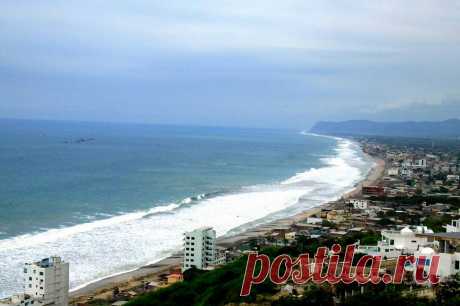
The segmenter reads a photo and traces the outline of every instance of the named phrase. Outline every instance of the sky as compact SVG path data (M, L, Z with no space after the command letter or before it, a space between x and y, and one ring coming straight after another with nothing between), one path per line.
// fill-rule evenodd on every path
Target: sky
M1 0L0 5L0 117L69 120L259 127L307 128L317 121L359 119L382 120L441 120L460 117L460 1L392 1L341 1L273 0L227 1L88 0Z

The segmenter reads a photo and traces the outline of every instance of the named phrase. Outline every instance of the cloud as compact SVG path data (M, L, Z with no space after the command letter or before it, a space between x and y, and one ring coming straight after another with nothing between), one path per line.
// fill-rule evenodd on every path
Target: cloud
M392 105L398 107L418 101L438 101L454 93L460 85L458 55L460 51L460 4L456 1L314 1L289 0L283 1L175 1L136 0L132 1L73 0L61 1L23 1L3 0L0 4L0 107L5 116L34 116L66 118L70 116L84 119L90 108L92 119L134 120L138 117L158 117L157 110L162 103L170 105L176 111L164 110L172 120L188 120L187 112L197 112L177 99L191 99L202 106L200 117L231 125L233 119L227 115L229 109L241 112L241 125L261 125L300 126L314 120L327 118L353 112L363 116L382 111ZM126 119L122 112L106 114L111 103L122 109L127 100L130 105L130 117ZM182 89L189 91L190 95L176 93ZM91 101L91 108L78 101ZM18 83L28 89L24 93Z

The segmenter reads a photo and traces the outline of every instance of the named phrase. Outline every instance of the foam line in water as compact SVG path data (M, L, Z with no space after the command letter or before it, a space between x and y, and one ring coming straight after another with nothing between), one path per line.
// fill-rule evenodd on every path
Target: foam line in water
M0 240L0 272L0 297L21 291L22 281L19 277L23 263L58 254L70 263L70 286L74 289L95 280L130 270L165 257L180 246L182 239L182 233L204 225L214 227L219 235L223 235L235 228L274 218L291 215L299 211L318 204L323 200L333 199L349 189L367 173L369 167L359 155L358 147L349 141L339 140L335 155L323 159L324 166L299 173L279 184L255 186L241 189L239 193L203 195L165 206L156 207L146 211L135 212L65 228L48 230L44 232Z

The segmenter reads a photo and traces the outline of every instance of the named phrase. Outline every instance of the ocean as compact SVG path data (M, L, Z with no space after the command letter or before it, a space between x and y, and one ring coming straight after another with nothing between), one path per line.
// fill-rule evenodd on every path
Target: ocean
M162 259L180 247L183 232L202 226L213 226L219 235L232 235L252 226L297 213L338 197L364 178L373 164L372 160L363 154L358 145L348 140L309 134L299 131L283 130L126 124L20 120L1 119L0 124L0 259L0 298L22 291L21 264L57 254L70 263L70 287L75 289L95 280L138 267Z

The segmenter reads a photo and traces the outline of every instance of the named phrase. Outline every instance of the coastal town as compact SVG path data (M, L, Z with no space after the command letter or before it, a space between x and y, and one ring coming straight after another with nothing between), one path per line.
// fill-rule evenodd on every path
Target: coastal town
M26 264L18 277L24 277L24 292L0 301L0 306L85 305L106 305L121 306L125 304L141 305L150 298L164 298L171 289L180 292L183 284L205 276L214 277L222 270L237 267L249 252L257 251L262 253L273 254L308 252L312 254L318 246L330 247L332 243L354 244L359 255L380 255L383 259L381 274L394 270L397 257L401 255L425 256L428 264L433 256L440 255L438 274L442 283L435 285L420 285L413 282L413 273L407 273L399 292L404 297L409 294L413 297L436 301L445 298L446 284L457 281L454 295L458 295L458 274L460 270L460 151L457 142L445 143L431 141L399 140L360 137L353 139L361 145L363 151L375 160L375 166L364 181L339 199L311 209L295 216L265 224L233 236L217 237L214 228L204 227L184 233L182 250L162 261L131 272L113 277L69 293L69 265L56 256ZM252 297L240 301L238 295L231 296L221 305L289 305L306 298L315 299L312 293L311 284L299 285L288 282L282 285L270 285L269 289L256 290ZM321 297L329 297L334 305L347 305L352 298L373 290L371 285L354 285L349 286L333 285L321 286ZM241 272L234 282L241 286ZM405 270L414 272L414 265L408 265Z

